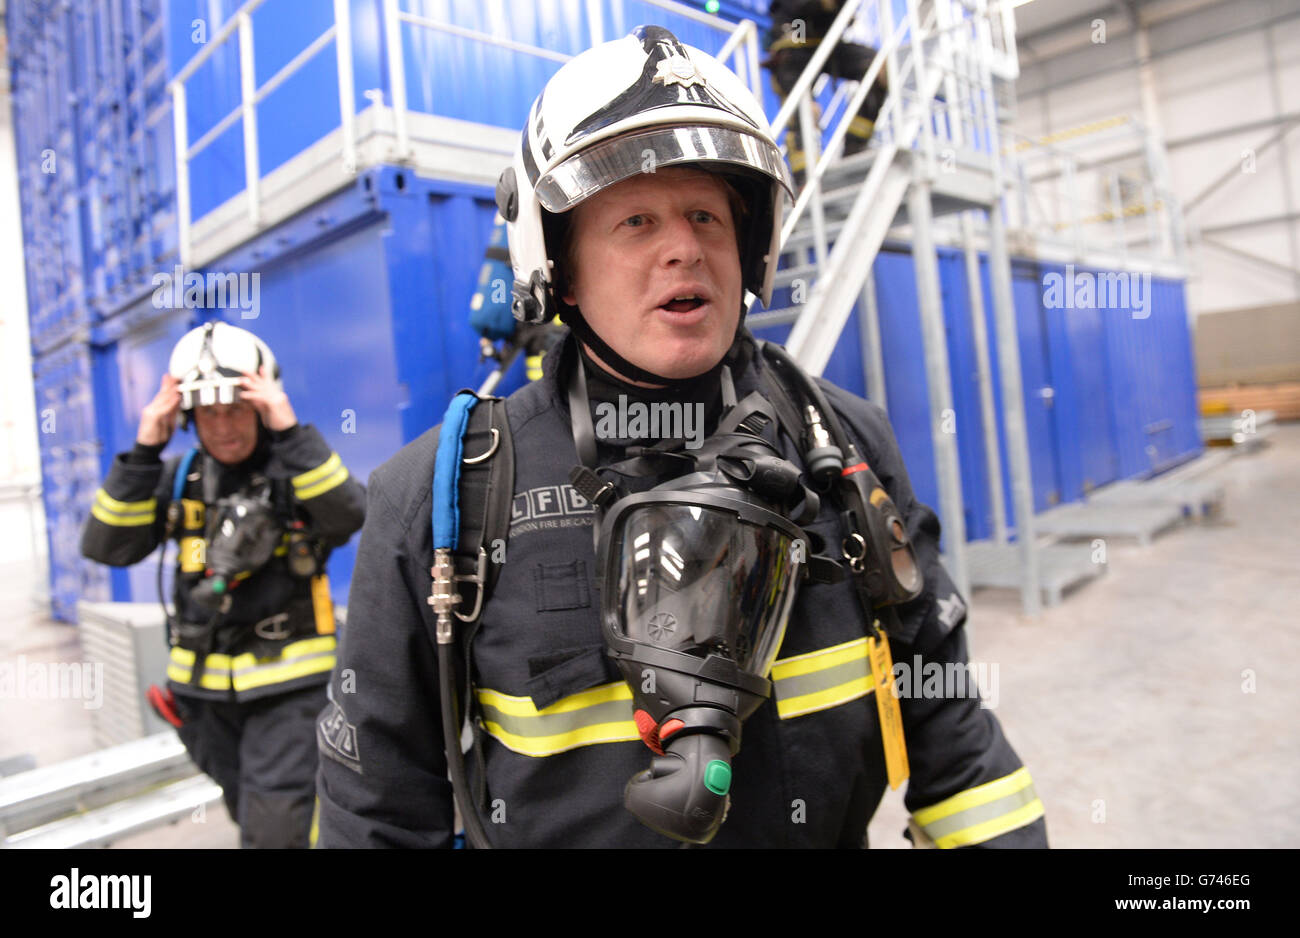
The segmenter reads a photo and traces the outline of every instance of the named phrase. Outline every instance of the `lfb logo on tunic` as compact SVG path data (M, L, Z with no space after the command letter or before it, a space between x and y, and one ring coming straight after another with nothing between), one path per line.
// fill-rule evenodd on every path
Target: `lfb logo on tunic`
M513 495L510 529L512 536L543 528L557 528L578 525L590 525L594 511L592 506L569 484L536 487Z

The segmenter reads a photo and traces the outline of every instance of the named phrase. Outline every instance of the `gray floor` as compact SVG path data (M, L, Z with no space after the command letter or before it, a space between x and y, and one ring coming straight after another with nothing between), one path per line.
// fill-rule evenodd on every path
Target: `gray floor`
M1282 425L1263 452L1231 460L1214 473L1228 485L1223 523L1181 525L1149 545L1107 544L1108 572L1032 622L1020 616L1018 594L996 590L975 593L972 614L973 660L997 666L997 714L1008 736L1030 768L1047 811L1051 842L1057 847L1300 847L1300 684L1293 676L1300 664L1296 607L1300 598L1300 425ZM27 753L41 766L90 751L93 746L82 705L75 701L0 701L0 761ZM0 568L0 661L79 660L75 631L44 619L28 600L34 570L20 563ZM122 847L235 847L238 833L221 808L206 815L122 841ZM870 828L875 847L905 847L902 791L888 794Z

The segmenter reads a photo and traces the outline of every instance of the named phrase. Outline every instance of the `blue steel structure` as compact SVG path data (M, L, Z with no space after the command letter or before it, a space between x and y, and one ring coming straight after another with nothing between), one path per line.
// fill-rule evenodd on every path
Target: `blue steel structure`
M1196 383L1182 283L1152 278L1148 316L1137 319L1130 308L1053 308L1044 304L1044 277L1065 268L1018 259L1013 262L1013 287L1036 511L1083 499L1089 491L1119 479L1142 478L1171 468L1201 453L1196 406ZM873 264L888 412L918 498L935 506L939 496L932 436L930 411L913 260L906 247L894 244L881 251ZM952 424L958 440L967 540L990 539L993 523L967 279L962 254L943 247L938 253L953 402ZM828 379L853 392L864 395L862 356L856 322L849 322L824 374ZM1002 467L1008 466L997 358L990 361ZM981 286L988 336L995 336L987 257L980 255ZM1008 526L1014 533L1014 511L1008 473L1002 479ZM781 342L790 329L787 325L761 330L761 337ZM778 307L789 303L788 291L772 301Z
M495 209L490 189L419 176L407 166L382 165L367 169L339 190L207 264L204 270L259 274L260 300L255 319L202 304L180 310L154 300L153 277L177 264L175 172L167 81L220 25L236 8L232 0L104 0L68 5L52 0L12 0L8 8L19 170L37 401L50 551L53 612L71 620L78 598L150 601L156 597L153 563L116 571L80 560L77 534L113 454L131 446L140 410L155 392L173 342L191 326L220 316L260 334L275 350L299 418L319 428L361 480L402 445L437 423L452 393L487 376L467 314ZM1037 509L1080 498L1092 487L1164 469L1198 452L1192 359L1181 283L1157 282L1148 319L1134 319L1128 310L1043 309L1042 276L1053 268L1017 260L1014 287ZM408 28L403 35L410 109L515 129L556 63ZM890 414L918 496L933 505L938 498L914 268L907 246L892 245L876 258L875 275ZM943 249L940 266L968 538L988 537L991 525L965 271L960 254ZM264 99L258 110L260 172L268 173L338 126L336 60L322 54ZM256 82L263 83L332 22L331 4L269 0L256 12ZM237 194L244 186L242 126L237 120L191 163L193 219ZM240 100L236 45L230 42L197 71L187 87L189 140L198 140ZM380 0L350 0L357 110L389 96ZM590 38L572 3L551 0L519 7L509 24L511 38L562 51L578 52ZM699 26L643 3L603 0L605 37L623 34L638 22L665 22L686 41L710 47ZM488 32L501 31L490 6L468 0L406 0L402 8ZM828 379L858 394L865 393L858 329L850 323L824 373ZM348 546L329 565L335 598L345 602L354 553ZM762 0L723 0L719 15L764 20ZM506 394L524 380L518 363L497 390ZM192 434L177 433L169 454L191 445ZM993 336L986 261L981 279ZM1055 388L1054 401L1035 394L1040 387ZM762 332L781 341L788 326Z

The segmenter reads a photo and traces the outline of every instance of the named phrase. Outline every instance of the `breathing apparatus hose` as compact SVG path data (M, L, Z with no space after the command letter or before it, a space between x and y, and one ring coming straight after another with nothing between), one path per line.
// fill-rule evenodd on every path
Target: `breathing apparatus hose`
M453 657L453 643L437 643L440 706L446 758L455 801L459 808L467 840L470 846L476 849L491 849L490 845L469 791L463 754L461 750L458 712L455 697L456 678Z
M783 347L774 343L764 342L761 347L763 353L777 365L782 372L792 377L818 410L836 444L844 454L846 463L851 464L860 461L861 457L853 443L844 430L837 415L825 397L820 387L795 361Z
M844 458L835 484L842 496L850 532L842 548L853 572L855 585L874 635L876 628L875 612L887 608L890 619L894 617L893 605L913 599L921 593L924 583L903 517L866 461L846 433L836 413L813 378L803 371L785 349L773 343L762 343L761 350L782 372L791 376L814 406Z

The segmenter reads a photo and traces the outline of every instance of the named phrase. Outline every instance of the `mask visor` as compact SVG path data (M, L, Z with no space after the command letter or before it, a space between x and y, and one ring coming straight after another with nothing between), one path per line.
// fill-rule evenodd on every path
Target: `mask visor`
M608 558L610 579L602 598L606 622L626 640L703 658L715 653L731 660L744 672L766 677L778 652L795 596L799 572L796 528L777 514L746 504L734 502L746 511L677 502L652 502L633 505L616 520L610 547L618 556ZM762 523L757 517L769 515L772 523Z

